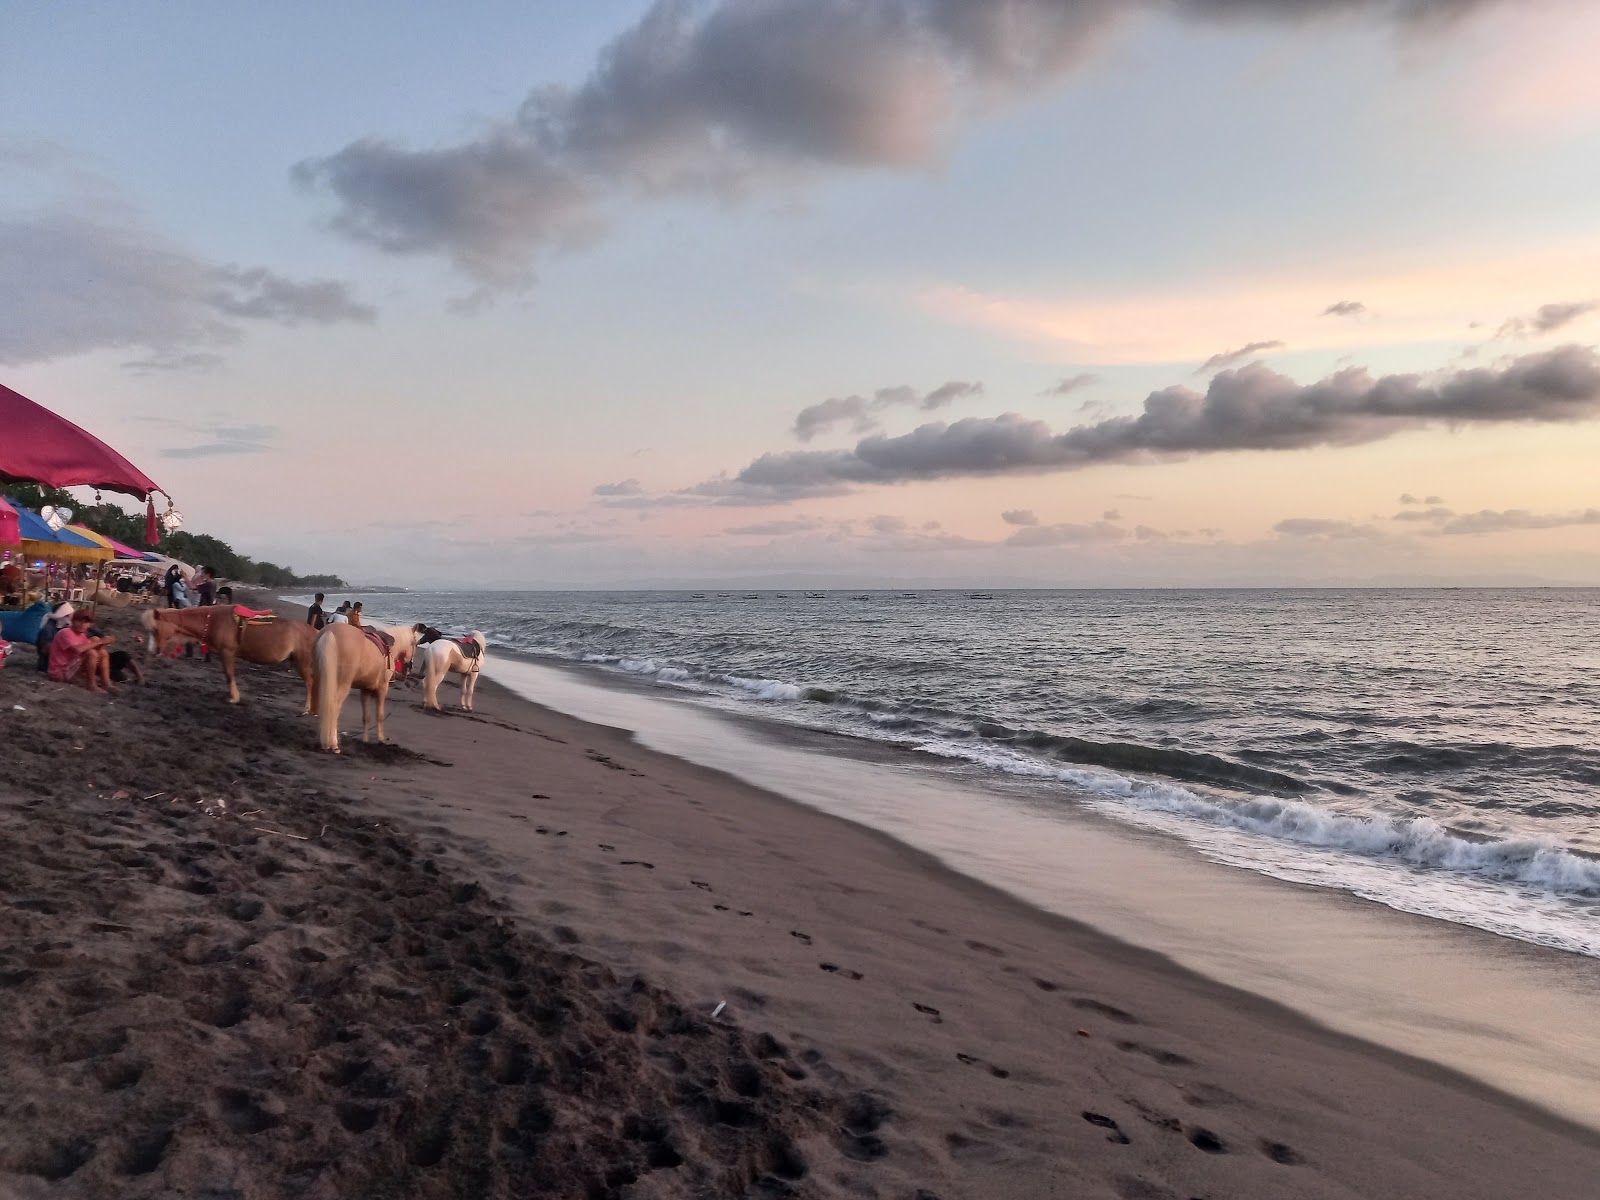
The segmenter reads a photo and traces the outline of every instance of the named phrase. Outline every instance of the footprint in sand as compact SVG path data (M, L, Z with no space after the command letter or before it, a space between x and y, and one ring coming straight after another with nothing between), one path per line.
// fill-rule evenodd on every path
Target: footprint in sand
M723 912L727 912L731 911L729 906L721 904L716 904L713 906L716 911Z
M800 931L790 930L790 936L798 940L803 944L808 946L813 944L813 939L808 935ZM823 969L829 969L825 965Z
M613 845L602 843L598 843L598 848L604 851L615 853L617 848Z
M551 798L548 794L536 793L530 796L530 798L538 800L547 800Z
M1109 1130L1107 1140L1116 1144L1130 1144L1131 1140L1121 1130L1114 1118L1102 1114L1086 1110L1081 1113L1084 1120L1097 1127Z
M845 968L829 962L819 963L820 969L831 974L838 974L845 978L856 981L864 979L864 975L857 971Z
M714 891L713 887L708 883L696 880L690 880L692 885L702 890L709 892Z
M639 866L648 869L655 869L653 863L640 860L619 860L618 865L631 866Z
M1011 1073L1007 1070L996 1066L978 1057L959 1052L955 1055L959 1061L966 1065L977 1065L982 1066L992 1075L1000 1079L1008 1078Z
M1143 1055L1164 1066L1186 1066L1193 1065L1193 1061L1185 1056L1174 1052L1152 1047L1134 1041L1119 1041L1114 1044L1121 1051Z
M913 1002L913 1008L920 1013L929 1016L933 1019L932 1023L942 1023L942 1016L940 1012L937 1008L919 1003Z
M1072 1000L1073 1007L1092 1012L1123 1024L1139 1024L1138 1019L1124 1010L1097 1000L1079 997Z

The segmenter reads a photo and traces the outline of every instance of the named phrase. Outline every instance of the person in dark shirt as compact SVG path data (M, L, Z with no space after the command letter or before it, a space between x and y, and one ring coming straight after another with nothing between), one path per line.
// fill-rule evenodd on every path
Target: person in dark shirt
M325 597L323 593L317 593L314 598L314 603L307 609L307 623L319 630L325 626L326 620L323 605Z
M213 568L204 565L200 571L197 589L199 606L206 607L214 605L216 596L216 580Z
M177 601L177 586L181 583L182 577L178 564L172 563L165 573L163 582L168 608L179 608Z

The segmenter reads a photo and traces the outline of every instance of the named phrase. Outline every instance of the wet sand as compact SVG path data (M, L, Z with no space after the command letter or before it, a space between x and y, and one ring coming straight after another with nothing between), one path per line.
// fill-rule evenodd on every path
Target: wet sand
M1135 1200L1307 1197L1591 1197L1600 1170L1600 1137L1439 1069L1362 1044L956 875L899 843L638 745L628 735L552 713L485 682L476 716L423 714L415 690L394 693L389 748L319 755L289 672L241 668L242 706L226 706L217 668L181 661L152 664L152 686L105 701L10 668L0 678L0 1193L21 1196L639 1196L1118 1197ZM354 700L342 726L360 728Z

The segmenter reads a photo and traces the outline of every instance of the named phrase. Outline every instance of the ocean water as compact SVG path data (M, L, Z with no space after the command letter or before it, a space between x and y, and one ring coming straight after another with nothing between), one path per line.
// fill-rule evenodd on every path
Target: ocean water
M1274 877L1354 893L1388 906L1600 958L1600 589L1416 590L633 593L415 592L368 601L388 619L485 632L492 645L630 678L715 708L905 748L968 779L994 781L993 804L1005 804L1022 781L1068 818L1082 809L1175 838L1209 859Z

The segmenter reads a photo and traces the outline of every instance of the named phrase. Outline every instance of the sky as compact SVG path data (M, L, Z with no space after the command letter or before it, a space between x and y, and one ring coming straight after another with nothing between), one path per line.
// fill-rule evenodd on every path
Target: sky
M463 0L448 6L119 0L66 6L19 1L0 7L0 381L97 433L169 490L187 523L255 557L371 584L445 587L1600 585L1600 92L1598 0Z

